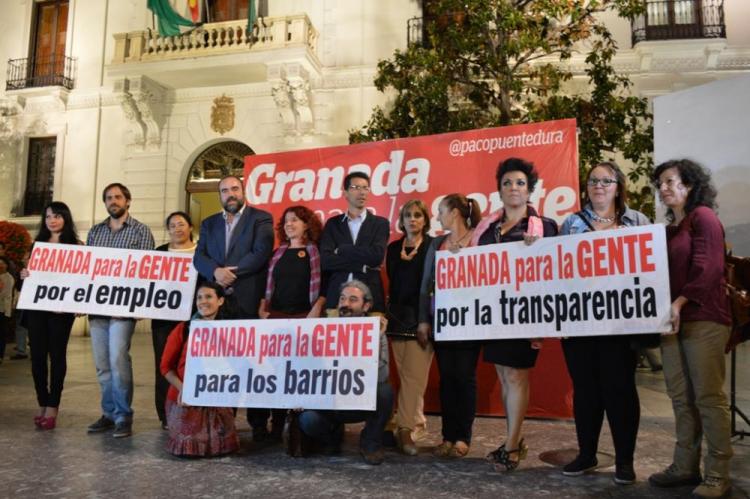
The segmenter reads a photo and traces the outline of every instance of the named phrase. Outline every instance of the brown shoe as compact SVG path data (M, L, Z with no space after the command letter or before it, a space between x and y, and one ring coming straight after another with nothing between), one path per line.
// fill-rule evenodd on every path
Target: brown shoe
M302 440L303 439L301 430L299 426L298 413L292 410L290 410L287 415L282 434L283 443L287 454L292 457L302 457L304 456Z
M699 486L694 489L692 493L693 497L702 498L708 498L712 499L726 497L731 490L731 485L728 479L710 475L705 477L705 478Z
M418 449L416 445L411 436L411 430L407 428L400 428L397 433L397 437L396 439L399 450L405 455L414 456L418 454Z
M648 479L650 484L655 487L666 488L678 487L688 485L697 485L701 483L701 478L699 473L697 470L693 472L684 472L676 467L674 464L672 464L664 470L653 474Z
M384 453L382 449L378 449L374 451L370 452L360 448L360 453L367 464L374 465L379 465L383 463L384 459Z

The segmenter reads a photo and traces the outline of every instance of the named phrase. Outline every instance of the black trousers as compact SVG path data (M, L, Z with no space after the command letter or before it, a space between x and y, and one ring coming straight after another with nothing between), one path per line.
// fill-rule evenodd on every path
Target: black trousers
M636 352L631 346L630 338L626 336L602 336L598 337L580 337L564 339L562 345L569 373L572 379L574 391L574 411L576 430L580 454L587 459L596 455L604 414L606 413L613 439L617 464L632 464L640 418L640 406L635 381L635 373L637 358Z
M27 311L28 330L29 334L33 377L39 407L59 407L67 367L66 356L68 343L75 316L71 313L57 313L42 311Z
M168 381L162 375L160 369L160 365L166 343L170 333L179 322L177 321L152 321L152 342L154 354L155 368L155 392L154 401L158 417L162 424L166 424L167 422L165 407L167 393L170 385Z
M0 360L1 362L5 354L7 338L6 337L8 333L9 329L9 325L10 319L0 312Z
M477 342L458 345L447 343L435 342L435 351L440 377L440 385L439 390L441 406L442 426L442 435L444 440L450 442L462 441L470 444L472 435L472 428L476 410L476 369L481 346Z

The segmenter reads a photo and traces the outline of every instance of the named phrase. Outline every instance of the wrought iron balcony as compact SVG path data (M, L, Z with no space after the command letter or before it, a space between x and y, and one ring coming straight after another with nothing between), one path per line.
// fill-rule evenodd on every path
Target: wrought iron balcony
M6 90L16 90L34 87L61 86L70 90L74 88L74 78L76 62L73 58L66 56L54 55L46 58L30 58L12 59L8 61L6 85Z
M646 0L646 13L634 19L632 25L632 45L642 41L684 39L715 38L726 38L723 0L670 0L656 1Z

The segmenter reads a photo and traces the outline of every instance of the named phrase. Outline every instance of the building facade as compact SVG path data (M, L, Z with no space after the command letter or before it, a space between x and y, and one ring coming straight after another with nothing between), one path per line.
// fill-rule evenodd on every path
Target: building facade
M244 155L346 144L349 130L365 124L373 107L387 101L373 86L377 62L411 43L423 11L418 0L260 0L258 24L247 34L248 0L202 0L198 2L204 25L171 37L159 36L146 0L16 0L5 3L5 14L0 22L0 67L7 80L0 90L0 216L35 229L42 206L52 198L67 202L82 234L106 216L100 192L109 182L124 182L133 192L132 214L152 227L158 243L164 240L163 219L170 211L189 209L197 221L219 209L216 193L217 179L229 172L241 172ZM649 13L633 23L610 14L604 19L619 43L615 69L632 77L638 95L652 97L750 71L750 3L745 0L647 0ZM172 0L175 10L188 18L188 0ZM570 60L575 74L583 75L583 54Z

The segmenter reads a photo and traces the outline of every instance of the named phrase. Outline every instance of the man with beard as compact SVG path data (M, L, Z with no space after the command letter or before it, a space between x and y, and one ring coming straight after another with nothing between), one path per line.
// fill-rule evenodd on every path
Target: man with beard
M388 219L367 212L366 206L370 191L370 177L362 172L355 171L350 173L345 177L343 185L344 196L348 202L347 211L342 215L334 216L327 220L320 241L321 268L327 275L328 280L326 309L330 312L337 307L336 300L340 287L344 282L354 279L364 282L372 292L373 298L371 305L373 312L384 312L384 294L381 276L381 266L385 256L390 231Z
M133 379L131 358L129 352L132 337L135 327L136 319L128 318L89 315L90 334L98 381L100 385L102 414L99 420L88 426L88 433L98 433L114 428L113 437L118 438L129 437L132 433L133 411L131 407L133 392ZM109 217L102 222L92 227L88 234L87 245L93 246L140 250L153 250L155 245L153 235L148 227L131 217L129 213L131 194L127 187L119 183L112 183L105 187L102 195Z
M219 193L223 211L206 218L201 224L199 241L194 256L194 265L203 279L217 283L225 289L227 302L235 318L257 319L260 300L264 296L268 263L272 254L274 239L272 218L270 214L246 204L241 178L231 175L221 179L219 183ZM254 441L264 441L268 435L267 422L270 412L266 409L248 409L248 421L253 429ZM284 421L276 421L276 432L279 437Z
M381 316L381 323L376 406L375 411L340 411L306 410L292 415L289 431L295 434L297 425L303 439L309 439L323 447L322 451L335 454L339 452L344 433L344 425L347 423L366 422L360 434L359 449L365 462L372 465L380 465L384 459L382 443L385 426L391 415L393 403L393 395L389 380L389 363L388 345L385 333L386 320ZM342 284L338 302L338 312L340 317L365 317L372 306L374 297L366 284L356 280L352 280ZM314 443L303 443L302 447L308 449L315 447Z

